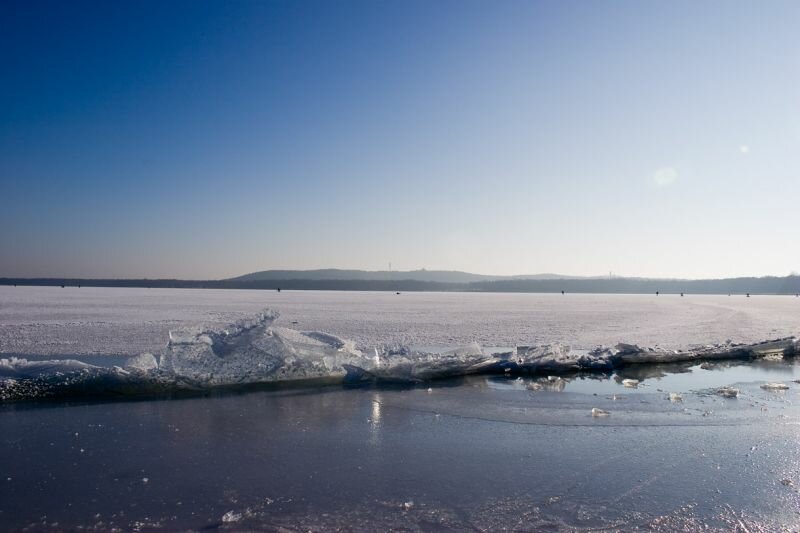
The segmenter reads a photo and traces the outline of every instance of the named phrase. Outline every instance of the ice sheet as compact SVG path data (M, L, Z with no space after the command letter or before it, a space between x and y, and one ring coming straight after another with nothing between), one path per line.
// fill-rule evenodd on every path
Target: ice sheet
M127 356L162 350L169 331L193 326L220 327L269 307L280 310L284 326L304 331L324 331L355 342L362 350L381 345L456 347L476 342L482 346L511 346L559 343L586 350L599 345L612 346L621 341L670 349L690 348L692 344L723 343L730 338L742 343L795 335L800 331L800 298L781 296L725 296L619 295L451 293L317 292L223 290L19 287L0 287L0 354L24 356L39 355L64 357L89 354Z

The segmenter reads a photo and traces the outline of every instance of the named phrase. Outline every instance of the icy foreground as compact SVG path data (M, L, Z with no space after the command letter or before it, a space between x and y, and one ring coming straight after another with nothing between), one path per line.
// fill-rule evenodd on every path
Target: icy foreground
M280 314L268 308L251 319L240 321L221 329L195 329L171 331L166 349L158 356L147 353L130 358L123 367L101 367L74 360L31 361L20 358L0 359L0 401L54 396L150 394L255 384L300 382L305 383L351 383L367 381L414 382L480 373L559 374L574 372L606 372L630 365L733 359L747 360L765 357L794 357L799 350L796 338L790 337L753 344L717 344L684 351L668 351L621 343L612 348L599 347L589 351L572 351L565 345L520 346L504 353L487 353L476 343L445 352L416 351L409 347L384 345L366 353L353 342L319 331L304 332L272 325Z

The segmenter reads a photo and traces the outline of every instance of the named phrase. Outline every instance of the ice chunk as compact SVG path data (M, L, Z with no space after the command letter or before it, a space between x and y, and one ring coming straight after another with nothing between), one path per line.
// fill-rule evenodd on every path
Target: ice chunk
M549 344L540 346L518 346L513 360L508 361L508 368L529 372L541 373L546 372L568 372L580 370L610 370L615 366L616 358L614 353L602 350L597 350L586 353L572 352L569 346L558 344Z
M597 408L593 408L591 411L591 416L594 417L606 417L610 415L611 414L607 411L602 409Z
M618 343L615 348L621 354L636 354L646 351L637 345L633 344L622 343Z
M336 336L327 333L321 332L313 331L305 333L306 336L338 349L344 348L346 344L346 341Z
M342 379L348 374L345 364L361 368L373 358L367 358L359 351L343 342L334 342L335 337L323 334L311 335L288 329L270 327L277 313L264 312L259 315L260 320L238 323L223 331L207 330L196 334L194 340L182 336L180 343L170 342L161 358L160 369L200 386L338 378Z
M681 402L682 402L682 395L678 393L669 393L669 400L674 403Z
M201 337L203 343L211 344L212 340L209 336L203 336L203 330L200 328L188 328L186 329L169 331L169 342L172 344L192 344L200 341Z
M363 360L361 370L365 377L375 379L390 381L418 381L498 370L502 361L493 356L484 354L482 349L476 342L453 350L442 352L430 352L418 351L402 346L386 346L376 349L376 357Z
M767 390L788 390L789 386L784 383L776 382L767 382L769 383L762 384L760 388Z
M124 369L145 372L153 370L158 368L158 363L154 355L149 353L144 353L137 356L132 357L126 360L124 367Z
M731 359L752 359L778 355L791 356L797 352L797 340L793 337L787 337L748 345L740 344L709 345L696 347L686 351L671 351L654 348L642 348L636 345L620 343L616 347L619 364L646 364L701 361Z
M719 389L718 388L717 392L724 397L729 398L737 398L739 395L739 389L731 387L723 387Z
M630 388L637 388L639 384L639 380L633 379L623 379L622 382L623 386Z
M26 378L33 378L47 375L51 375L75 372L91 369L99 367L71 359L59 360L32 361L22 358L11 357L7 359L5 358L0 359L0 377L21 379Z
M542 370L547 369L560 370L565 369L578 368L577 360L579 358L570 353L570 348L556 344L551 344L540 346L518 346L516 350L517 363L521 366L530 369Z

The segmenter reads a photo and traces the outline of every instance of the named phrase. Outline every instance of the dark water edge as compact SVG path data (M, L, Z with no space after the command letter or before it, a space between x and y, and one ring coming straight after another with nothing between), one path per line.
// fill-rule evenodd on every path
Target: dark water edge
M704 527L721 530L771 530L800 527L800 413L793 365L752 371L753 381L743 380L739 399L723 399L702 385L708 378L699 369L649 376L639 389L626 389L613 379L582 382L579 377L560 388L530 390L533 379L478 377L441 381L424 386L300 388L217 392L194 397L135 401L23 402L0 406L0 530L203 530L207 529L308 530L558 530L593 529L694 530ZM760 389L759 384L783 376L791 389L777 394ZM732 365L714 370L740 382L748 370ZM682 394L681 402L670 402L665 396L674 385ZM610 411L609 417L591 417L593 406Z

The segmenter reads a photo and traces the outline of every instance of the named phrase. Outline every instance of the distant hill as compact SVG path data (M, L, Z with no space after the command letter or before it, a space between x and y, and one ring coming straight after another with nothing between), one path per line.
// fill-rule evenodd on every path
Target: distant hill
M0 285L84 287L198 288L233 289L286 290L395 291L401 292L424 291L475 292L559 293L654 294L684 294L791 295L800 294L800 276L690 280L672 279L622 278L574 278L548 279L527 278L523 276L506 278L487 276L477 281L453 282L425 280L424 276L431 274L443 275L452 273L438 271L415 271L411 273L392 273L402 277L416 273L424 279L400 279L380 278L378 272L367 272L378 279L344 279L340 278L316 279L296 279L296 271L282 271L291 272L286 279L248 279L244 277L225 280L127 279L5 278L0 278ZM364 271L306 271L305 275L310 276L309 272L336 272L338 276L347 276L347 272L364 273ZM474 274L455 273L468 276L479 276Z
M546 273L542 274L505 276L475 274L461 271L433 270L424 269L411 271L379 271L328 269L316 270L269 270L256 272L233 278L225 281L243 282L266 281L299 280L398 281L404 280L424 282L449 283L470 283L484 281L517 280L590 279L577 277Z

